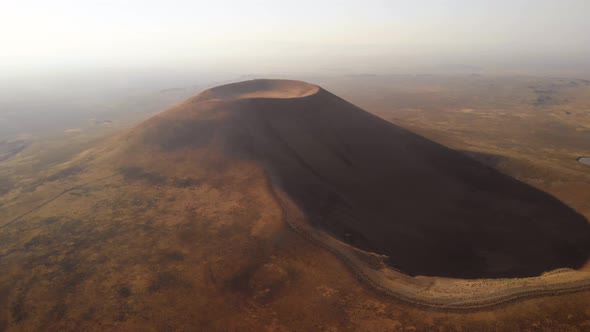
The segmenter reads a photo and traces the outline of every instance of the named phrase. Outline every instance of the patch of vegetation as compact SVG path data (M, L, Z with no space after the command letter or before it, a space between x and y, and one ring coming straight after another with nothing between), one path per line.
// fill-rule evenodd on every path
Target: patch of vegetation
M79 264L78 260L70 255L68 255L68 256L61 260L58 265L60 266L61 270L62 270L67 273L70 274L76 270ZM73 275L70 276L74 277Z
M4 141L0 142L0 162L4 161L14 156L26 148L29 144L29 143L23 140L19 140L10 142Z
M48 246L52 244L52 240L49 236L43 235L37 235L24 245L25 250L36 249L39 247Z
M36 179L20 190L24 193L29 193L34 192L37 188L38 187L42 185L45 181L41 179Z
M176 178L173 180L173 184L175 187L182 188L186 188L194 186L196 186L202 183L203 181L197 179L187 178Z
M128 286L124 285L125 286L120 286L117 290L117 294L121 297L126 298L132 295L132 291L131 290Z
M66 314L67 310L67 305L64 303L57 303L52 309L50 315L56 319L56 320L60 320L64 318Z
M81 315L82 320L86 320L86 321L90 320L94 317L96 310L94 307L91 307L85 312Z
M67 290L73 290L81 284L87 280L92 273L92 271L85 271L81 272L74 272L70 274L67 274L67 276L64 280L61 286L64 291Z
M139 167L131 166L120 167L119 171L123 176L125 180L130 182L133 181L142 181L152 185L163 185L167 183L166 177L154 172L146 172L143 168Z
M558 96L559 95L558 90L553 87L549 87L545 88L532 88L537 97L533 103L534 106L539 107L550 106L555 105L560 103Z
M219 125L217 120L180 121L162 120L157 125L150 127L145 130L144 139L145 143L156 145L165 150L177 149L186 147L197 148L207 145L212 139Z
M229 279L224 282L225 287L235 292L246 292L250 291L249 283L254 274L264 263L261 261L250 265L246 267L235 275Z
M175 262L182 261L185 259L185 255L182 252L178 251L169 251L171 252L166 252L162 254L162 258L164 261Z
M85 168L79 165L75 165L64 169L54 174L47 177L47 181L54 181L69 177L81 173L84 169Z
M39 222L41 223L39 224L46 225L50 225L55 223L59 221L60 221L60 217L56 216L53 216L45 218Z
M10 192L13 188L14 184L7 178L6 177L2 177L1 179L0 177L0 196L2 196Z
M165 271L163 272L158 272L156 276L149 286L148 291L152 293L162 289L171 288L181 285L182 283L178 276L174 273L169 271Z
M554 101L553 97L546 95L540 95L542 96L538 96L535 102L535 106L542 106L549 105Z
M20 322L24 320L28 317L28 314L25 309L25 297L23 292L21 292L17 297L17 298L12 304L11 311L12 317L15 322Z

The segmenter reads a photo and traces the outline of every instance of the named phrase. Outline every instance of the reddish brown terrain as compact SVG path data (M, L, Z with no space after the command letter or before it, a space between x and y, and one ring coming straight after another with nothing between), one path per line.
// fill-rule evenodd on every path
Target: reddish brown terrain
M458 313L416 308L379 291L359 279L353 266L323 242L313 241L288 220L294 216L336 243L338 239L365 251L360 262L372 265L368 251L389 256L387 264L411 276L424 275L435 279L408 278L421 282L422 290L440 287L453 277L455 287L475 285L468 279L491 278L506 285L559 268L581 268L589 257L590 231L587 219L552 196L464 155L385 121L316 86L297 81L255 80L213 88L152 118L138 126L46 171L38 180L12 186L2 198L0 240L0 330L253 330L362 330L366 331L574 329L590 326L586 293L505 303L499 308Z

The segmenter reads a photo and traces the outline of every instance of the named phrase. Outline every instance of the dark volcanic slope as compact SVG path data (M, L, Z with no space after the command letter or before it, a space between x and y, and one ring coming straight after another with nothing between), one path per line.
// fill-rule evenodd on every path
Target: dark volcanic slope
M265 166L275 183L288 193L304 210L313 224L358 247L388 255L392 265L412 275L431 275L469 278L530 276L561 267L578 267L587 260L590 249L590 226L583 217L554 198L529 186L504 175L461 154L418 136L372 115L320 88L302 82L255 80L219 87L208 91L146 122L131 134L142 144L157 146L163 151L183 149L234 158L253 159Z

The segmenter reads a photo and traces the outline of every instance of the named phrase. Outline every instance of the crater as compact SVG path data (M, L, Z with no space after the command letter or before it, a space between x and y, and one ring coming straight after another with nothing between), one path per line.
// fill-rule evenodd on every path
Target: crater
M300 81L290 80L257 79L253 80L229 84L216 87L203 92L197 97L200 99L221 99L225 100L240 99L267 98L285 99L300 98L312 95L318 92L320 88L315 85Z

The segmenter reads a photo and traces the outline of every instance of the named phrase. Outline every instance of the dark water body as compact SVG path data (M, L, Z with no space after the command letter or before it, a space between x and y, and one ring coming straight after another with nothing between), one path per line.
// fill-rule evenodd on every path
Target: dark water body
M579 162L587 165L590 165L590 157L581 157L577 159Z

